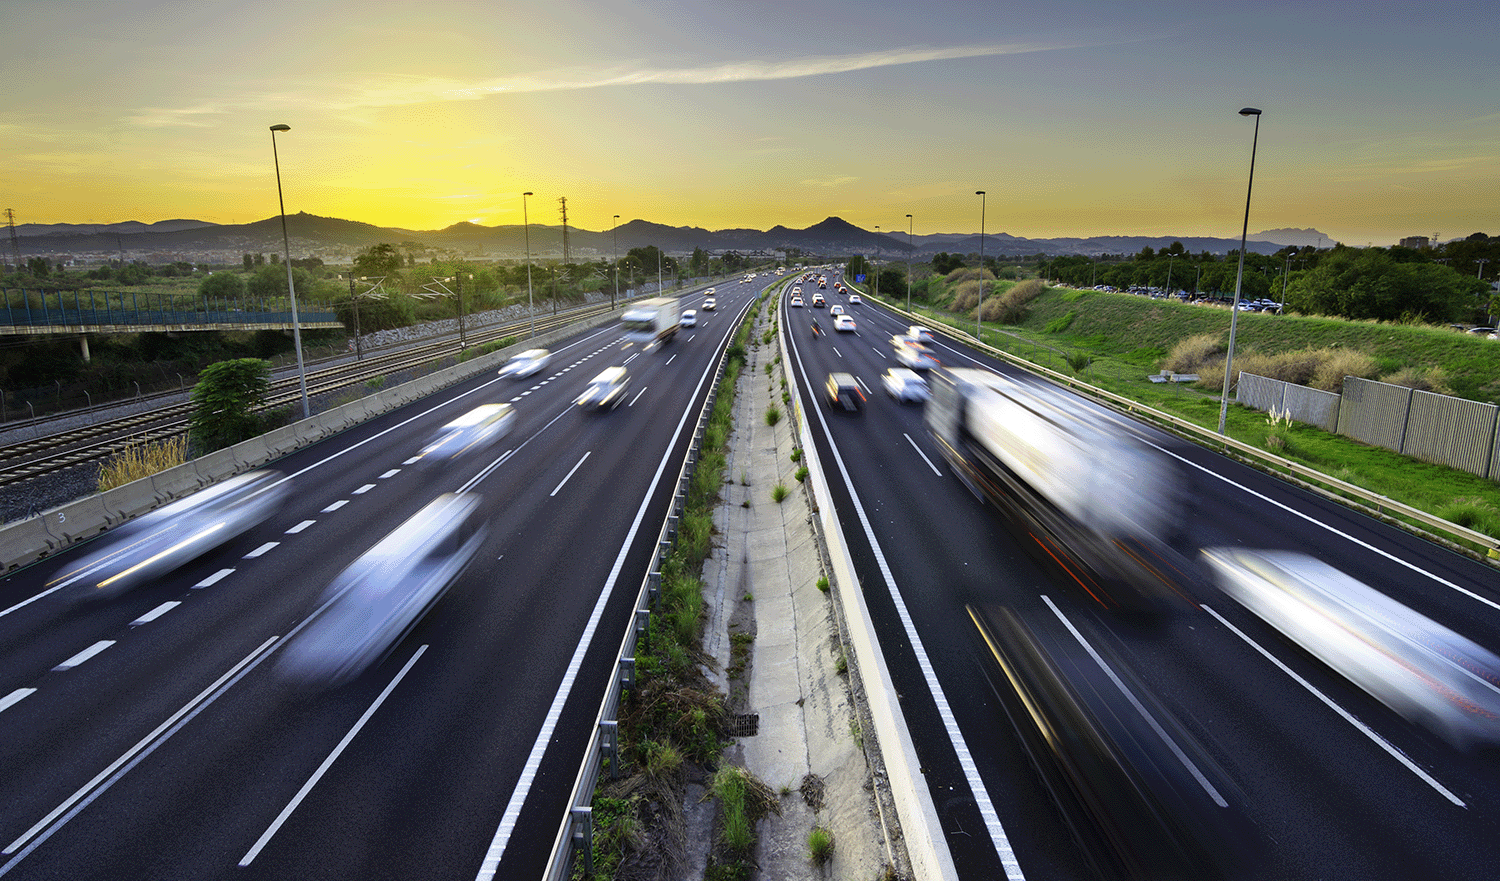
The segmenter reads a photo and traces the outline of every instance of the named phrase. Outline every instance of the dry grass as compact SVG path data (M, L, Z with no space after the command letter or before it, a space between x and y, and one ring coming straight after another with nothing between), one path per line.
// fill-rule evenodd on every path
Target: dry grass
M1406 366L1387 376L1381 377L1380 381L1390 384L1404 386L1412 389L1448 395L1453 394L1446 384L1444 372L1439 367L1420 367Z
M98 482L98 491L103 492L185 463L187 459L188 438L184 435L164 441L135 444L127 448L101 467Z
M1332 392L1341 392L1345 376L1372 378L1378 373L1374 358L1361 352L1339 348L1323 348L1268 354L1248 350L1236 356L1234 363L1234 383L1242 372ZM1195 372L1200 376L1199 387L1220 389L1223 385L1224 353L1221 348L1216 357L1212 356L1212 336L1204 335L1184 340L1175 347L1165 363L1177 372ZM1186 370L1194 356L1212 359ZM1177 366L1180 349L1184 367Z
M1222 377L1222 362L1227 349L1221 334L1199 334L1179 340L1171 349L1161 366L1175 373L1199 373L1207 366L1216 363L1220 364L1220 376Z

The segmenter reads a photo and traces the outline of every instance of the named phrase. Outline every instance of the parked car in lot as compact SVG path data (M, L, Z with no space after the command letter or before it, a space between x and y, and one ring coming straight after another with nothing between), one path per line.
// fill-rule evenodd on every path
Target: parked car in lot
M610 409L617 407L625 395L629 380L625 367L616 366L607 368L590 381L588 385L576 400L576 404L585 409L597 410Z
M492 403L478 406L443 426L423 447L419 454L419 465L428 466L450 462L472 452L483 450L509 433L517 418L513 406L507 403Z
M538 348L524 351L512 357L498 370L498 375L519 378L529 377L539 372L547 366L550 361L550 351Z
M838 407L848 411L858 411L862 409L865 399L862 391L853 375L846 372L835 372L828 375L825 390L828 402L831 407Z
M930 392L925 379L911 369L903 367L893 367L882 373L882 384L887 394L896 400L903 403L911 402L920 403L928 399Z
M857 330L856 322L854 318L846 314L841 314L834 317L834 326L836 331L843 332L853 332Z
M680 327L695 327L697 322L697 314L696 310L688 309L683 312L680 319Z

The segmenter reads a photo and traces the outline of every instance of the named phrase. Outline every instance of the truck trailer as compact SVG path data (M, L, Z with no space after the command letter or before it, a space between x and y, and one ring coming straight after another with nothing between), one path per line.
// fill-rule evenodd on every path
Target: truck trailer
M657 297L639 301L626 309L621 317L621 325L627 342L645 344L664 343L674 338L677 332L681 317L678 298Z

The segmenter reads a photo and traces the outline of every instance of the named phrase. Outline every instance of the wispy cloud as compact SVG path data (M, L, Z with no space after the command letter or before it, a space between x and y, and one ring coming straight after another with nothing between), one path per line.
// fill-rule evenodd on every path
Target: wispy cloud
M842 176L838 177L817 179L810 179L801 181L802 186L830 188L838 186L856 181L859 178L852 176Z
M132 124L149 128L172 127L210 127L219 123L213 118L227 112L223 107L199 105L201 106L177 109L157 108L142 108L127 118Z
M351 106L386 106L438 101L475 100L497 95L648 85L710 85L791 79L837 74L877 68L949 60L1042 52L1076 47L1070 44L1013 43L992 45L941 47L911 47L839 56L826 56L772 61L748 60L708 66L681 68L618 67L600 72L598 68L575 68L505 77L470 83L451 80L433 79L392 83L350 97Z

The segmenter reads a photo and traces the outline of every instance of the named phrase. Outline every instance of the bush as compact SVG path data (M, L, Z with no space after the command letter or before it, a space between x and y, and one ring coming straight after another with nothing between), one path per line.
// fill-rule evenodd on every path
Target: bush
M778 423L782 415L781 409L773 405L766 410L765 417L765 421L768 426L773 426Z
M1441 394L1452 394L1446 383L1446 378L1439 367L1417 367L1407 366L1392 374L1380 378L1380 381L1413 389Z
M795 479L799 482L805 482L809 472L807 466L801 466L795 473Z
M783 484L777 483L772 490L772 498L774 502L781 503L786 498L789 492L788 488Z
M1181 339L1174 345L1160 367L1175 373L1200 373L1211 364L1219 364L1220 375L1222 378L1222 361L1227 351L1227 346L1218 334L1199 334Z
M253 437L262 431L263 423L254 411L263 405L270 386L270 364L264 360L245 358L218 362L204 369L191 393L194 408L190 417L190 434L200 452L211 452Z

